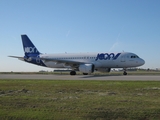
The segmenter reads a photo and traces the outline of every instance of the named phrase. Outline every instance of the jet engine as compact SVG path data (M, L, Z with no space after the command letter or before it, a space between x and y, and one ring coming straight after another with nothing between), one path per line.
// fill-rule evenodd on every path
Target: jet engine
M93 73L94 71L94 65L92 64L83 64L79 65L79 71L85 73Z

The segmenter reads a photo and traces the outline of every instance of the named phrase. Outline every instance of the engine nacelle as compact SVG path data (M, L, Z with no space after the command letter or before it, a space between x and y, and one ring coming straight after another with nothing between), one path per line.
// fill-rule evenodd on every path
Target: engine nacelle
M111 68L98 68L97 71L102 72L110 72L111 70Z
M79 71L85 73L93 73L94 71L94 65L92 64L81 64L79 67Z

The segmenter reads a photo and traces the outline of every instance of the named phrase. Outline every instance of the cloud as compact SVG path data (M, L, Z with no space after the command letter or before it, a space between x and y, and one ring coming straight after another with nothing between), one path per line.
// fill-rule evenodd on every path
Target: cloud
M109 50L109 51L113 51L119 44L119 43L120 42L116 41Z
M109 51L113 51L117 46L118 48L119 42L120 33L119 33L117 38L116 41L109 50Z

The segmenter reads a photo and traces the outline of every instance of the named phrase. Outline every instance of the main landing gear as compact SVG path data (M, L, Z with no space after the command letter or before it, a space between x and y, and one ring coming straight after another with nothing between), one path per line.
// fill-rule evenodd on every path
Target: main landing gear
M83 75L88 75L88 73L83 73Z
M71 70L70 75L76 75L76 71L72 71ZM83 75L88 75L88 73L83 73Z
M71 75L76 75L76 72L75 71L71 71L70 74Z
M126 68L122 69L124 70L123 75L127 75Z

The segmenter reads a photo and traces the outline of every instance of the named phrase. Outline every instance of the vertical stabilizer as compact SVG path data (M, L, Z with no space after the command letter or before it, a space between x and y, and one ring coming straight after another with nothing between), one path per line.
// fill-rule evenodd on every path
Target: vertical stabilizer
M21 35L23 46L24 52L26 56L33 55L33 54L36 55L40 54L40 52L38 50L31 41L28 37L27 35Z

